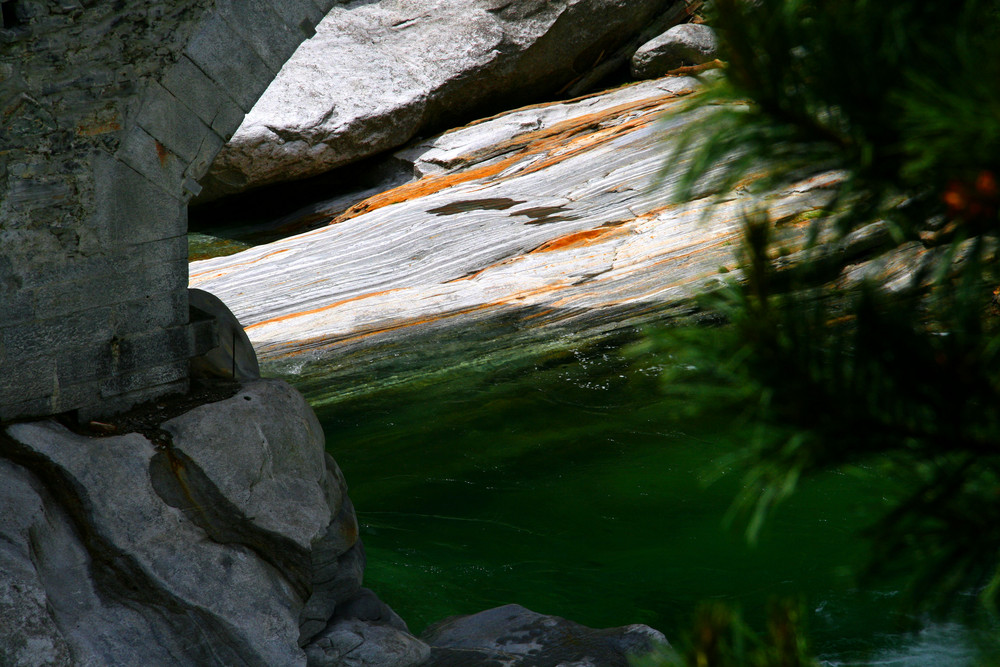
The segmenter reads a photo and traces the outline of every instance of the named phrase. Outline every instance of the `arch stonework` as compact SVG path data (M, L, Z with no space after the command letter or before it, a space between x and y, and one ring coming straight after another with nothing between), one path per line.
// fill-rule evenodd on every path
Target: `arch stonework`
M188 388L188 360L210 345L211 323L191 323L187 295L187 203L214 157L285 62L338 0L117 0L4 0L0 31L0 421L76 411L93 417Z

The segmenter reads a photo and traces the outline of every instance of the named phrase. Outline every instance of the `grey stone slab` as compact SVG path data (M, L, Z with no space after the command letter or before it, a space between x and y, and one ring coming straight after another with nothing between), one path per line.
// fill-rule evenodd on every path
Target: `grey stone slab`
M127 300L133 300L141 298L153 298L157 295L169 293L187 286L187 279L186 272L187 264L186 260L173 260L159 263L145 265L142 282L138 281L130 285L130 289L123 295Z
M178 361L186 361L193 355L193 342L189 328L185 325L123 336L117 335L109 342L110 362L109 371L113 378L142 372L146 369Z
M57 371L55 360L49 356L35 356L26 358L22 355L18 355L17 362L0 367L3 379L0 383L0 407L19 403L33 397L46 397L51 395L57 386Z
M137 244L129 247L128 252L131 256L138 258L145 265L163 262L176 261L186 261L188 257L188 242L186 233L163 238L145 243ZM180 225L176 225L175 230L181 229Z
M178 325L186 321L188 309L186 288L180 288L171 292L117 304L112 307L112 315L115 331L124 334L129 334Z
M184 208L176 193L158 186L133 167L102 153L94 161L97 208L89 224L99 230L109 247L120 247L179 236L186 233L186 218L182 217ZM179 189L181 173L172 176L175 188ZM153 140L139 128L138 133Z
M196 155L189 165L186 173L188 177L197 181L203 177L208 170L217 154L224 144L223 139L214 130L209 134L204 136L202 140ZM197 193L186 193L193 196ZM242 120L242 112L238 117Z
M71 385L60 386L58 391L51 396L50 414L55 414L72 411L87 405L98 403L101 399L100 390L100 380L94 379Z
M4 348L9 358L20 359L27 359L41 355L54 356L54 352L73 345L75 341L110 339L112 334L110 321L111 311L110 307L101 307L46 320L8 327L2 330Z
M155 388L159 385L164 385L187 380L187 361L172 363L127 374L104 379L101 383L101 398L108 398L130 393L153 391L152 395L159 395Z
M217 11L226 21L230 27L244 39L273 71L277 72L296 49L305 36L301 31L288 26L267 0L216 0Z
M11 325L35 319L36 315L34 308L32 294L28 291L15 288L13 284L4 285L2 277L0 279L0 289L2 293L0 297L0 313L2 313L2 321L4 326Z
M235 98L226 90L210 78L186 56L182 56L165 75L162 81L163 87L171 93L208 125L212 125L224 107L237 107Z
M4 421L18 419L41 416L42 415L54 414L50 396L43 396L12 403L0 402L0 421Z
M197 155L205 135L211 133L210 127L172 93L156 82L151 82L145 93L143 105L138 117L138 124L151 136L172 152L187 162L192 161Z
M86 403L76 410L79 419L83 421L95 419L100 420L126 411L140 404L170 396L182 395L190 391L190 383L187 377L180 379L153 385L115 395L105 395L103 391L98 392L100 399Z
M110 339L100 340L83 345L71 346L58 350L56 357L56 367L59 385L61 389L86 382L95 381L108 376L112 370L112 365ZM100 395L98 390L94 395Z
M248 112L277 72L271 69L245 40L241 37L219 16L214 16L207 21L189 43L185 53L202 71L223 88L234 98L244 112Z
M95 271L94 273L74 279L50 283L34 290L35 306L38 313L46 318L60 317L81 311L96 308L114 303L119 299L123 289L127 289L131 283L141 278L135 275L128 275L120 273Z
M245 117L245 112L236 103L221 107L212 122L212 128L216 133L220 137L227 140L235 133L242 123Z
M180 197L180 188L187 162L141 127L135 126L129 130L116 155L119 160L143 176L150 182L178 201Z
M273 8L279 14L287 26L300 31L307 37L311 37L310 33L315 34L315 26L320 22L327 11L333 6L333 2L322 2L323 5L329 4L329 6L322 8L310 0L267 0ZM309 30L305 30L304 26L309 26Z

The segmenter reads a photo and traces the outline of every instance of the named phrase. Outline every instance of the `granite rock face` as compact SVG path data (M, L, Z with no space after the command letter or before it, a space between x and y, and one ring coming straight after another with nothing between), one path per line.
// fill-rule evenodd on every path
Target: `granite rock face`
M567 667L628 667L632 658L651 653L656 647L669 644L661 633L647 626L635 625L609 629L593 629L559 617L542 615L514 603L475 614L448 619L430 628L422 637L432 648L431 666L436 667L548 667L559 665Z
M663 76L673 70L686 65L696 65L708 62L718 57L718 40L713 28L703 24L685 23L671 28L659 36L640 47L633 56L631 63L631 72L634 79L649 79Z
M422 2L356 0L333 9L319 25L315 36L300 46L217 157L202 185L200 202L269 183L307 177L404 144L426 128L440 130L454 123L533 101L566 89L652 23L674 0L522 0L433 0Z
M445 331L486 330L493 350L536 332L569 332L576 337L691 308L694 297L720 284L720 271L736 271L735 255L746 201L739 193L728 194L706 215L714 198L704 197L688 202L672 201L677 174L661 175L669 159L684 161L687 155L674 155L673 139L710 110L689 111L685 98L700 85L694 78L678 77L645 82L571 102L523 108L447 132L397 153L421 178L359 202L321 228L232 255L191 263L191 284L220 295L244 324L263 366L275 372L356 353L355 366L386 356L376 352L388 341ZM778 220L821 207L829 200L832 178L814 180L757 200Z
M74 432L53 421L8 425L0 435L0 494L5 510L0 518L0 558L5 576L0 579L0 658L12 665L205 664L307 665L311 640L344 616L365 624L394 616L389 612L359 614L364 555L342 473L324 450L323 434L314 414L299 393L281 381L260 380L243 384L233 397L197 408L139 432L97 438ZM402 664L418 664L420 643L397 624L388 626L416 648ZM361 644L368 653L379 652L366 641L381 641L381 635L369 633ZM379 609L377 600L368 599L367 608Z

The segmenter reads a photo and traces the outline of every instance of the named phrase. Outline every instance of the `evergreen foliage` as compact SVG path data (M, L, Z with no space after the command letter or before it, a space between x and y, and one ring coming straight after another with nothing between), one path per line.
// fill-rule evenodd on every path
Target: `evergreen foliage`
M725 77L697 102L718 108L682 142L681 150L694 150L693 167L682 177L681 199L695 196L708 182L725 193L764 165L768 174L752 186L762 190L834 169L845 174L829 208L837 213L812 221L811 249L790 269L773 260L773 224L760 212L747 212L742 255L743 279L705 301L729 323L708 332L662 331L653 338L654 346L672 357L666 390L691 393L691 367L697 367L697 402L725 401L754 418L759 434L740 456L749 482L738 506L749 512L749 532L753 536L770 510L793 491L802 478L819 471L864 465L897 491L882 518L871 529L871 575L903 574L914 605L950 605L960 592L977 591L989 607L1000 602L1000 327L994 290L1000 281L994 257L1000 222L1000 2L980 0L952 3L895 0L716 0L708 21L718 30L725 49ZM836 279L850 263L905 247L918 256L907 285L890 288L868 279L846 287ZM861 257L827 251L829 244L876 220L887 233Z

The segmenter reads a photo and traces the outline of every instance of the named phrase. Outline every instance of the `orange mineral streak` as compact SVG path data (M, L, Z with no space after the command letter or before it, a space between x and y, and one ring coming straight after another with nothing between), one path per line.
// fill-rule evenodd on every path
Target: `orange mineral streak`
M529 252L534 253L541 253L550 252L572 248L589 246L608 237L620 235L626 231L619 227L602 227L600 228L572 233L549 241Z
M170 153L168 149L161 143L157 140L154 140L155 148L161 167L166 167L167 163Z
M248 266L278 254L288 252L289 248L283 248L265 254L252 260L227 265L225 271L220 272L216 269L209 270L191 274L189 279L194 279L211 273L214 277L225 275L226 272L240 266Z
M394 292L399 291L404 288L393 289L359 295L338 301L316 308L299 312L292 313L257 322L244 327L247 330L266 325L289 320L294 318L301 317L329 310L351 302L384 295Z
M620 105L560 122L550 127L521 135L466 157L466 161L472 163L501 158L494 162L443 175L429 176L373 196L353 206L329 223L336 224L390 205L424 197L459 184L493 178L532 155L547 154L548 158L526 166L519 174L531 173L566 159L652 122L655 114L650 113L683 94L664 94L657 97ZM608 126L609 121L613 121L629 113L640 115L625 122ZM583 145L574 145L574 140L582 136L586 139Z

